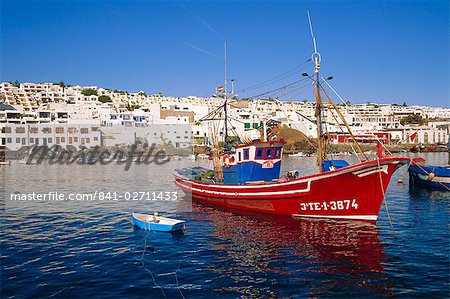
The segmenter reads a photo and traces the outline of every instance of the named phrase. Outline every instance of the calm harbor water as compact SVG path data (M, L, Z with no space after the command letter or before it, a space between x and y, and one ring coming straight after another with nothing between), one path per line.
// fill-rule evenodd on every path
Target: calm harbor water
M386 195L393 229L383 206L377 225L354 221L334 221L295 219L226 211L191 202L186 198L181 202L141 201L50 201L14 202L9 200L9 194L15 191L26 192L42 192L57 191L67 194L99 191L120 193L138 191L178 191L172 182L171 170L193 162L182 160L159 166L136 165L126 172L119 165L23 165L13 161L11 166L3 167L5 188L4 209L1 218L1 298L47 297L58 298L78 298L145 297L149 298L274 297L278 298L390 296L401 297L449 297L449 214L450 192L424 190L409 191L407 176L404 184L398 184L397 180L405 175L406 167L397 170ZM166 215L187 220L187 229L184 235L140 231L129 224L131 211L147 212L162 211ZM313 171L314 158L285 158L284 170L299 169L305 174ZM446 164L447 153L421 154L432 164Z

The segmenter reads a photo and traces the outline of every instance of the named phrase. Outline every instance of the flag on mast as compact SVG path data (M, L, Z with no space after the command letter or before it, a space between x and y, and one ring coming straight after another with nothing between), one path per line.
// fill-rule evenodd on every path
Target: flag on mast
M216 88L217 92L222 93L224 92L224 87L222 86L217 86Z

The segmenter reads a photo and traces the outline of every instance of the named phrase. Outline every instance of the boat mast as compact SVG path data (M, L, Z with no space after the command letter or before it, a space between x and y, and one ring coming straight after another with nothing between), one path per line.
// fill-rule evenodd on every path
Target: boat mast
M224 131L225 129L224 136L224 141L225 145L224 146L225 151L228 151L228 132L227 127L228 129L227 122L227 73L227 45L225 39L224 41Z
M307 11L309 25L312 38L313 42L314 52L312 55L312 59L315 65L314 72L314 94L316 102L316 106L315 113L317 129L318 148L317 155L317 165L319 169L319 172L322 172L322 166L324 158L325 148L324 140L323 136L322 119L322 115L321 111L322 107L322 103L320 94L319 79L319 71L320 67L321 57L317 50L316 40L314 34L310 16L309 11Z

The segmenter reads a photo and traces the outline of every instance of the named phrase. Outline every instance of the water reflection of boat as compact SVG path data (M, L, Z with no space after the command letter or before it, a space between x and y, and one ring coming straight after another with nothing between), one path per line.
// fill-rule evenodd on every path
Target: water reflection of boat
M212 238L221 242L214 242L214 250L220 250L227 253L226 260L234 261L230 263L224 262L223 267L215 270L227 273L234 271L241 273L240 278L245 277L250 280L263 273L285 276L289 279L301 278L306 280L310 278L318 278L310 272L331 274L338 279L350 280L350 284L369 289L385 296L392 293L385 285L366 283L377 276L382 280L390 279L383 272L383 263L386 259L376 226L370 223L357 221L340 221L316 219L294 219L290 217L242 212L233 212L203 204L193 202L193 218L211 221L213 225ZM318 295L327 289L320 288Z

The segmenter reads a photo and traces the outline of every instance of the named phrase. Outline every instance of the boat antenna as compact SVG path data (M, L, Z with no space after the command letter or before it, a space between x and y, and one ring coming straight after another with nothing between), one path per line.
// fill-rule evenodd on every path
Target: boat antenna
M317 134L318 143L317 150L318 150L317 157L317 164L320 172L322 172L322 166L324 158L324 143L322 123L322 112L321 114L322 104L319 86L319 72L321 60L321 56L317 50L317 46L310 15L309 10L307 12L308 20L311 36L313 41L313 45L314 51L311 57L315 65L314 72L314 93L316 101L315 118L316 116Z
M225 39L224 41L224 130L225 136L224 134L225 151L228 151L228 130L227 121L228 123L227 114L227 44Z

